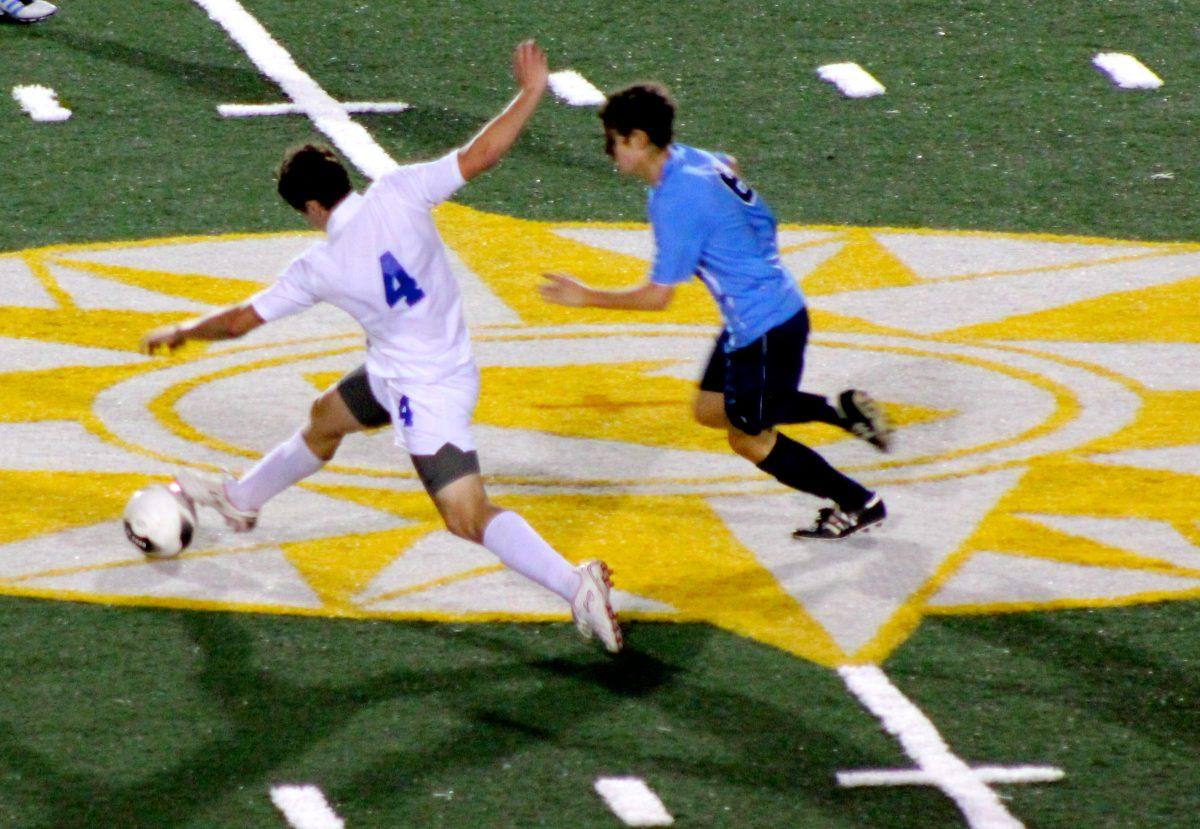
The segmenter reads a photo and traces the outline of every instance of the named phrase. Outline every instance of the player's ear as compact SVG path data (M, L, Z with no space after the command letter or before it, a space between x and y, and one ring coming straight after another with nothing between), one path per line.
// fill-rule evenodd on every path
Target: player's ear
M627 140L631 147L638 150L644 150L649 147L651 143L648 134L644 130L635 128L630 134Z

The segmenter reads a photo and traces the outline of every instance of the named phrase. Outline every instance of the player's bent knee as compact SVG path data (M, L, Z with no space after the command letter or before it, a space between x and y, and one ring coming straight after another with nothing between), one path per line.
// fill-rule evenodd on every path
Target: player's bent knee
M762 454L762 449L764 442L764 437L762 433L752 435L735 428L730 428L727 432L728 443L731 449L740 456L757 462Z

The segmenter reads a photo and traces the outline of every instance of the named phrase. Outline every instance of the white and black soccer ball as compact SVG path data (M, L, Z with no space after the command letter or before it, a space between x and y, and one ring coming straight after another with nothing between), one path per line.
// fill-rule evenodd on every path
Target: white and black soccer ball
M135 492L126 506L123 518L124 530L128 540L149 558L168 558L177 555L190 544L197 525L196 509L190 498L184 494L177 483L173 482L168 485L154 484Z

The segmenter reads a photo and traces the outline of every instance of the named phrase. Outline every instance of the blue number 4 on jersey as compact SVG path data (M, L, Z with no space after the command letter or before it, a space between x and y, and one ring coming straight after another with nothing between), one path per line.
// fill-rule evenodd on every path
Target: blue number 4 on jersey
M393 308L402 298L408 307L412 307L425 296L424 292L391 253L387 252L380 257L380 262L387 305Z

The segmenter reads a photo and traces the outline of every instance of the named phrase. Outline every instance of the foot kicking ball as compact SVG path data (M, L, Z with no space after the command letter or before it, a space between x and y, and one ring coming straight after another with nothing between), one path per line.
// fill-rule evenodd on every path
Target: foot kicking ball
M155 484L135 492L126 506L123 518L124 530L128 539L149 558L167 558L175 556L188 546L192 539L197 523L195 507L174 481L171 485Z

